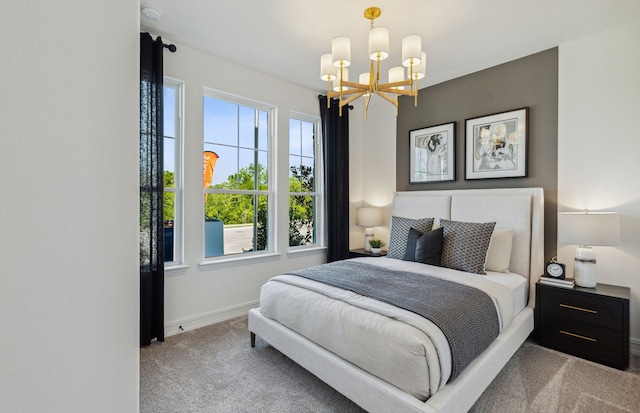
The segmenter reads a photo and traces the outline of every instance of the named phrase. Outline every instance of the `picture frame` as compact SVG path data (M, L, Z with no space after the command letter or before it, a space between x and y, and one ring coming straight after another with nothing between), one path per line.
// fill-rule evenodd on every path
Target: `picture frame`
M409 183L412 184L455 181L455 154L456 126L455 122L451 122L409 131Z
M528 107L474 118L466 119L465 124L465 180L519 177L527 177L528 119Z

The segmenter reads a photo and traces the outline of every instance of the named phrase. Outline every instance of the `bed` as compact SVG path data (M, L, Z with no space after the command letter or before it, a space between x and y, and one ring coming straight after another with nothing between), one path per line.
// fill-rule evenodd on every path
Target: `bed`
M543 221L544 199L542 188L517 188L447 191L419 191L397 192L393 198L390 253L397 258L357 258L280 275L271 279L261 288L260 308L250 309L248 322L253 346L258 336L369 412L465 412L469 409L533 330L534 286L543 271ZM424 286L424 291L436 288L457 292L459 297L468 299L471 287L487 301L481 311L474 309L463 317L470 317L465 327L475 339L453 339L452 331L461 327L418 316L411 304L391 305L386 295L379 298L375 293L390 283L410 283L403 288L410 288L414 279L429 278L434 285ZM423 222L425 218L433 218L435 227L444 230L448 244L443 247L442 256L453 257L454 269L398 259L398 238L408 238L399 228ZM471 238L486 239L486 232L472 237L454 237L458 225L485 228L490 222L491 226L489 245L479 249L486 257L480 275L454 268L460 263L467 266L466 251L451 247L451 239L460 239L463 244ZM350 288L324 280L325 275L335 271L338 280L342 271L358 274L381 272L380 279L359 287L374 291L357 294ZM440 302L458 309L469 306L443 296ZM499 250L498 235L510 245ZM491 337L480 337L480 333L495 329ZM483 340L487 344L481 347L474 342ZM494 305L492 314L483 311Z

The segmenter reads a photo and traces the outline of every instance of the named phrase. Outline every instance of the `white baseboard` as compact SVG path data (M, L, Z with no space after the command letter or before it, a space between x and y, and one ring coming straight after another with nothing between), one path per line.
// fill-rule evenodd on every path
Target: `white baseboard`
M250 309L255 308L259 306L259 301L253 301L247 303L219 310L213 312L192 317L181 320L165 323L164 329L165 337L167 337L181 333L185 331L191 330L214 324L234 318L246 315Z
M640 356L640 339L631 338L630 341L630 353L637 356Z

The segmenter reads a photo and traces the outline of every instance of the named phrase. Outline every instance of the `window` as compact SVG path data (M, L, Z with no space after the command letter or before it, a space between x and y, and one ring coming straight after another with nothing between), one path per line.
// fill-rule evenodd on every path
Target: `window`
M182 82L165 77L163 91L164 131L163 165L164 181L164 259L165 265L181 264L182 260L182 190L181 168L182 128Z
M300 114L292 114L289 120L289 247L316 245L320 244L318 233L321 227L321 191L322 181L315 178L323 176L320 172L322 163L320 157L321 152L319 128L319 119Z
M272 199L270 195L270 176L271 166L270 151L272 108L268 106L206 89L203 103L204 111L203 139L204 141L203 160L204 226L204 258L272 250L272 236L269 224Z

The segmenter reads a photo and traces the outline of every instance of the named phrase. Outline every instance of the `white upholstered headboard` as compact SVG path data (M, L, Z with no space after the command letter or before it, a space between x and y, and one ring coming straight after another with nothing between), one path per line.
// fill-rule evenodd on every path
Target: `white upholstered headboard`
M543 271L544 259L544 196L542 188L511 188L506 189L443 190L437 191L408 191L395 193L392 215L411 218L436 218L435 224L439 223L440 218L451 220L471 222L496 222L496 229L514 229L514 235L510 266L512 271L529 279L529 306L533 307L535 303L534 297L535 285Z

